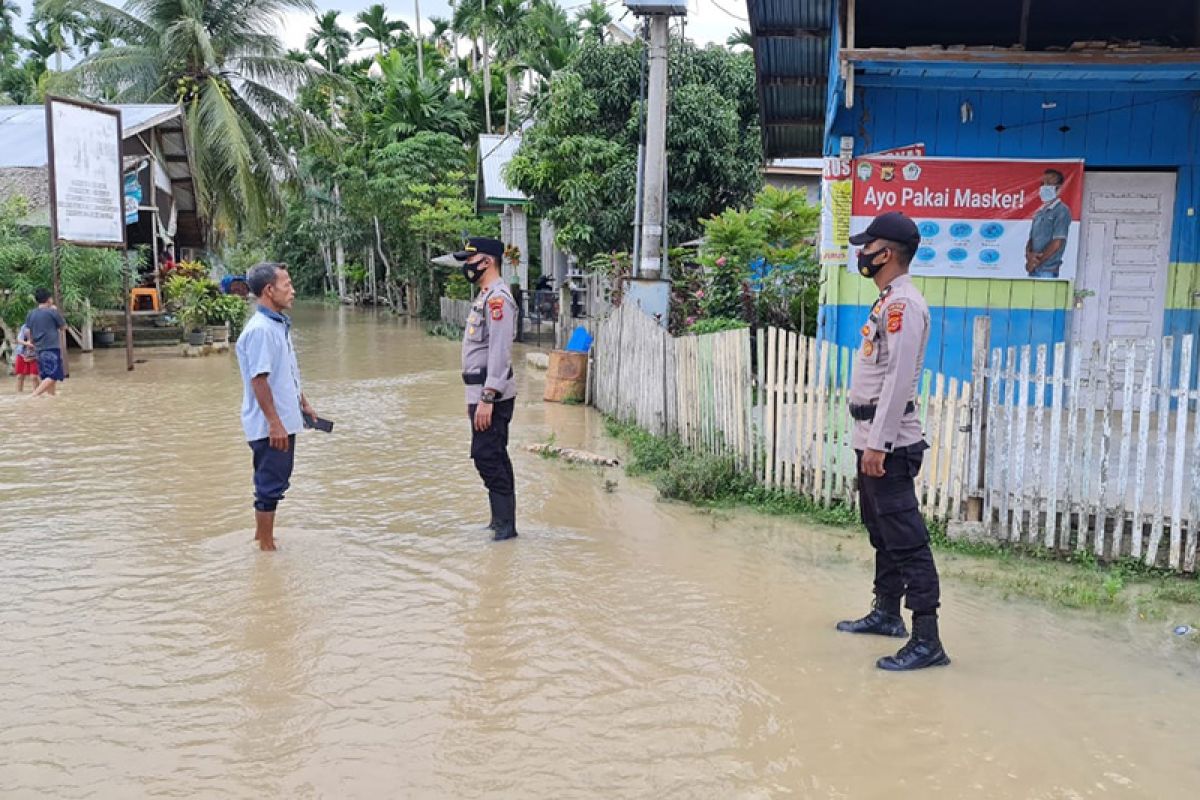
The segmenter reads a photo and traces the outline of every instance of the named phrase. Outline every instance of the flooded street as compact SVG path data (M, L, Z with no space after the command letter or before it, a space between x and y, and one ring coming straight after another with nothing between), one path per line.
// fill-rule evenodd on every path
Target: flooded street
M522 387L513 428L521 538L493 545L484 531L487 498L470 462L456 343L427 336L419 326L345 310L308 309L298 313L297 343L308 396L337 432L301 436L292 490L280 508L279 553L261 554L253 546L249 450L241 439L237 366L232 355L186 360L148 350L134 374L125 373L122 351L76 357L61 398L34 403L0 387L0 797L435 798L1194 798L1200 794L1200 648L1176 645L1161 626L1056 611L948 580L942 634L954 666L910 675L881 674L873 662L900 642L837 634L833 622L866 610L870 583L865 536L745 513L707 512L655 501L653 489L618 472L572 467L521 450L554 432L558 444L614 452L590 410L541 404L541 376L517 365Z

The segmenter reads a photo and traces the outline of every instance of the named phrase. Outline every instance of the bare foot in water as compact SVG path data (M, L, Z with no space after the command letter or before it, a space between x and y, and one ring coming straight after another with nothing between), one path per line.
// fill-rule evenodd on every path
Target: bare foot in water
M257 538L261 551L276 551L277 549L273 536L269 536L264 538Z

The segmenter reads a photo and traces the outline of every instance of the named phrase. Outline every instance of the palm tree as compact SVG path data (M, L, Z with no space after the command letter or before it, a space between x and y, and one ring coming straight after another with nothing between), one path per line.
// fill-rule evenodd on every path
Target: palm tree
M502 63L506 78L505 131L512 132L512 109L520 100L520 81L527 68L523 61L526 54L535 47L537 39L530 5L524 0L496 0L488 11L495 24L497 57Z
M22 11L14 0L0 0L0 49L10 48L16 39L15 19Z
M118 25L108 18L100 18L93 20L88 20L77 42L82 52L86 54L90 52L94 46L96 50L101 50L112 46L118 42L120 37L120 30Z
M549 81L554 73L567 67L572 57L580 45L580 32L578 28L578 18L574 24L557 4L547 2L538 4L532 9L530 23L534 31L534 44L524 55L524 63L536 74L532 95L528 98L527 113L532 114L543 106L549 95ZM584 35L591 35L589 30Z
M19 44L29 55L28 60L36 61L44 67L57 51L55 43L50 40L43 31L30 22L28 26L29 35L20 39Z
M351 34L338 23L338 11L329 11L319 15L315 19L316 24L306 39L306 48L313 53L315 60L328 72L335 73L339 71L344 61L349 55L352 43Z
M450 53L451 48L452 25L451 21L440 17L430 17L429 20L432 30L428 38L429 41L444 57Z
M739 27L735 29L733 33L727 38L727 45L731 48L739 46L753 47L753 37L749 31Z
M377 41L380 56L391 46L397 33L408 32L409 28L407 24L400 20L389 20L386 8L383 4L375 4L357 15L356 20L360 25L354 36L354 42L360 45L369 40Z
M55 71L62 72L62 54L72 51L68 41L68 36L77 43L81 37L85 28L84 16L67 0L39 0L35 3L33 16L30 23L31 31L38 28L48 41L54 45Z
M490 52L487 35L489 27L495 30L491 10L486 7L487 0L481 0L478 4L473 0L457 0L457 4L453 8L454 12L452 24L455 31L462 37L470 38L475 43L471 53L472 73L477 57L481 57L483 70L482 98L484 109L485 132L492 132L491 106L491 96L492 86L490 66ZM468 79L468 85L474 83Z
M595 36L603 43L605 39L607 26L613 22L613 18L603 0L591 0L589 5L577 12L576 22L587 24L586 35Z
M472 132L468 104L462 97L450 92L448 82L441 78L427 76L422 78L413 70L411 59L398 51L394 50L378 60L381 70L380 89L372 108L368 113L368 124L375 142L395 142L422 131L450 134L462 138Z
M213 241L242 228L260 229L279 206L279 181L294 168L277 132L284 121L313 138L324 138L329 132L318 120L300 110L292 99L301 86L329 78L320 68L287 59L283 46L273 34L284 11L312 8L308 0L207 0L203 3L174 0L130 0L124 11L99 0L72 0L73 6L90 18L107 18L117 27L121 44L93 53L64 76L63 89L91 97L108 91L115 102L181 103L192 153L194 189L202 217L209 221Z

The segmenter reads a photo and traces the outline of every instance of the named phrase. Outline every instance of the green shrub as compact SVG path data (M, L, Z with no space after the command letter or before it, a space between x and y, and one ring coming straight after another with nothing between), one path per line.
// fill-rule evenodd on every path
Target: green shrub
M739 471L735 460L727 456L688 453L682 457L674 459L655 475L654 482L660 494L664 498L699 504L703 504L732 501L741 497L752 484L752 479Z
M698 335L748 328L748 324L739 319L719 317L715 318L707 318L698 320L689 326L687 333Z
M463 329L453 324L442 322L438 322L427 328L427 333L432 336L450 339L457 341L462 339L463 333Z

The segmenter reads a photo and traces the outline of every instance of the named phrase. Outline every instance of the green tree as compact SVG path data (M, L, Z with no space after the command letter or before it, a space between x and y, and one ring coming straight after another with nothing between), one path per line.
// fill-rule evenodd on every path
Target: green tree
M71 4L71 0L36 0L30 26L31 30L36 30L42 33L47 41L54 47L55 71L62 72L62 58L64 53L68 54L73 50L67 39L78 42L86 28L83 14Z
M360 26L354 36L355 43L360 45L369 40L377 42L380 57L395 43L397 34L408 32L409 28L407 24L400 20L392 20L388 18L386 7L382 4L374 4L357 15L356 20Z
M732 34L727 39L727 45L731 48L742 46L747 47L753 47L753 37L751 33L745 29L741 28L736 28Z
M508 169L509 179L532 199L535 212L549 218L556 226L559 245L585 262L595 253L628 250L631 242L639 132L639 90L642 44L602 45L596 40L585 40L569 65L551 80L549 98ZM670 241L677 242L693 238L700 233L699 220L748 202L760 186L761 152L753 62L749 53L737 54L720 47L697 48L690 43L674 41L670 53L670 101L667 135L669 190Z
M328 11L322 14L317 15L314 26L306 40L306 48L310 51L317 62L326 70L332 73L338 72L349 55L352 42L351 34L338 23L338 11Z
M41 287L50 288L52 281L49 237L47 229L23 227L18 221L25 216L28 207L24 197L14 197L0 204L0 330L9 344L15 341L15 334L26 315L35 305L34 292ZM69 322L78 326L96 309L120 307L123 299L123 257L114 251L65 246L60 251L60 266L63 312Z
M814 334L820 278L815 242L820 213L819 207L808 205L806 195L800 191L766 187L747 209L731 208L703 222L705 237L700 260L708 277L699 306L707 318L738 318Z
M0 49L11 48L16 38L15 19L21 12L21 7L13 0L0 0Z
M592 0L589 4L577 12L576 18L579 23L586 24L585 34L597 38L602 44L605 40L607 26L613 22L613 18L603 0Z
M397 141L422 131L447 133L463 138L473 131L467 103L461 98L453 94L445 81L427 73L425 78L418 77L411 60L398 51L394 50L379 60L381 75L375 91L364 104L364 121L367 131L377 143Z
M260 229L280 206L280 177L293 164L279 136L283 123L313 138L327 135L323 125L291 100L291 94L304 84L318 81L324 74L320 69L288 59L273 32L283 11L310 7L307 0L207 0L203 3L168 0L130 0L124 11L99 0L70 0L90 18L110 20L119 32L120 44L91 54L66 75L61 88L92 97L106 97L116 102L181 102L193 155L195 190L202 215L211 222L210 234L217 240L245 228Z

